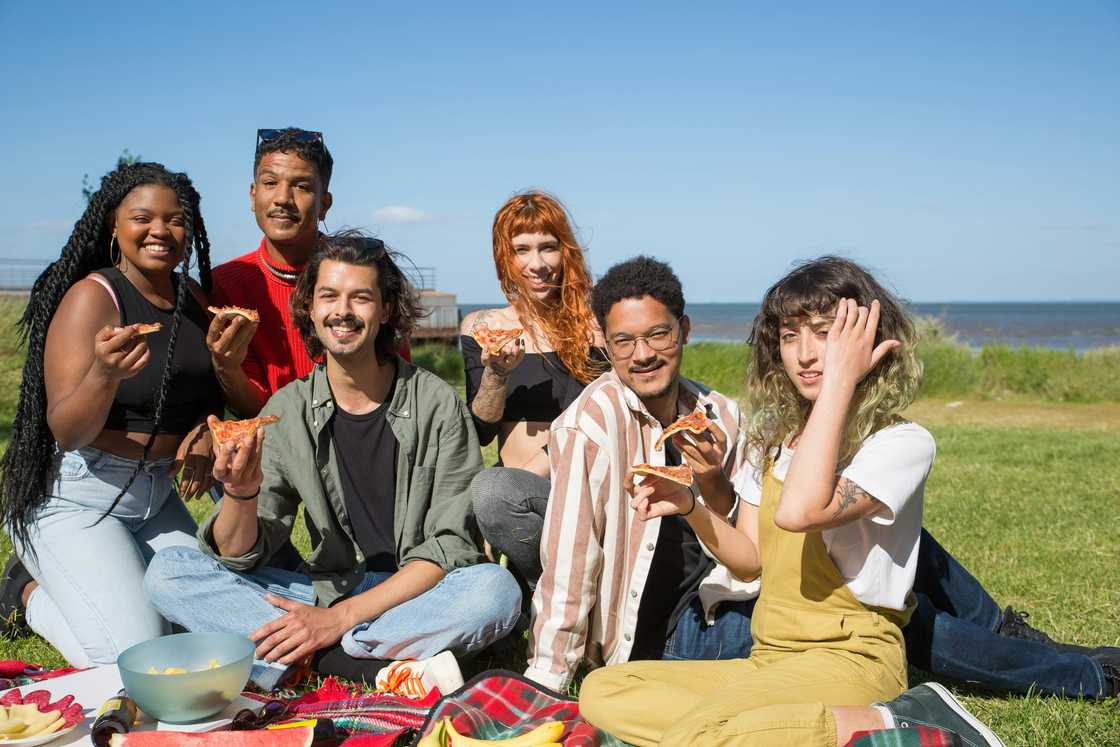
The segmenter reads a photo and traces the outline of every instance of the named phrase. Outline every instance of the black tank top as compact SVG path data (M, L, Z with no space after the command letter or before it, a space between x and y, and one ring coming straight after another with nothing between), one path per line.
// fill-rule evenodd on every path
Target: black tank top
M150 302L116 267L96 271L113 287L120 310L120 325L160 322L163 328L145 337L151 353L148 364L136 375L120 381L104 427L109 430L151 433L154 425L155 403L166 359L174 311L161 309ZM212 369L211 358L205 340L209 323L206 313L193 294L188 292L184 312L180 322L171 376L165 400L160 433L184 434L198 423L212 405L220 402L220 390Z

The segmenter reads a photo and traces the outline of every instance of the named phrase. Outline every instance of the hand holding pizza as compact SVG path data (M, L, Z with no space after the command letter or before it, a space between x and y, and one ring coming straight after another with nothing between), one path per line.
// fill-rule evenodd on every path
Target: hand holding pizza
M689 514L695 506L695 498L691 488L671 479L665 479L643 474L640 482L635 482L635 477L640 473L631 468L624 479L623 487L631 496L630 504L643 522L653 518L671 516L675 514Z
M730 481L724 473L723 466L727 451L727 440L721 429L709 421L705 430L698 434L684 431L679 431L671 436L672 441L687 464L691 467L701 494L707 496L714 496L730 489Z
M475 323L471 333L482 349L481 358L484 367L501 378L506 378L524 358L525 346L522 335L524 330L520 328L506 329L492 329L484 323L480 321Z
M205 494L213 484L212 466L214 461L214 454L212 450L212 436L205 423L195 427L185 436L178 449L175 460L168 471L174 476L178 476L177 490L182 500L190 500Z
M140 332L141 325L135 324L122 327L105 326L94 336L94 346L95 364L105 377L113 381L117 381L134 376L148 364L150 357L149 347Z
M258 427L248 431L238 439L223 440L218 438L213 439L215 457L213 469L214 478L223 483L225 495L235 498L248 498L256 495L259 491L263 476L261 465L264 435L264 429ZM216 427L221 428L221 421L211 415L206 421L212 432Z
M229 370L240 368L246 357L249 345L259 324L259 316L255 310L236 307L207 307L214 315L207 332L206 340L215 368Z

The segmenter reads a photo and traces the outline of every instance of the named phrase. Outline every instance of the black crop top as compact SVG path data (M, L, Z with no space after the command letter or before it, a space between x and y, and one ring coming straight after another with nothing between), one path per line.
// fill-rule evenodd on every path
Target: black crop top
M510 375L502 422L541 422L550 423L564 411L582 392L585 386L570 374L555 352L527 353ZM480 387L484 369L481 359L482 349L473 337L461 335L460 340L466 375L467 403L470 407ZM497 436L501 424L482 421L471 412L482 445L488 444ZM607 360L601 350L594 348L591 357L596 360Z
M96 271L112 286L119 308L121 325L160 322L163 328L145 337L151 353L148 364L134 376L120 381L104 427L111 430L151 433L153 428L155 402L167 354L173 311L161 309L150 302L116 267ZM192 293L188 293L186 307L180 322L171 376L166 395L160 433L183 434L199 423L211 407L221 401L219 385L213 373L210 354L205 341L209 321L204 310Z

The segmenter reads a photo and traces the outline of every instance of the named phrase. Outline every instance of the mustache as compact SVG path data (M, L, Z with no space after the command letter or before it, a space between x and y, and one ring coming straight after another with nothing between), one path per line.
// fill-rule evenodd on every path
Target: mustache
M298 219L300 213L276 209L268 211L267 216L270 217L277 217L288 218L293 220Z
M362 321L355 316L351 315L330 318L324 322L324 326L329 327L344 325L349 326L356 330L364 329L365 325Z

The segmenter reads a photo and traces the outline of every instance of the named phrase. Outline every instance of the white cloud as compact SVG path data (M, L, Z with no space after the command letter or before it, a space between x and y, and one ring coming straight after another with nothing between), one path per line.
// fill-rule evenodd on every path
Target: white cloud
M430 222L433 218L430 214L417 208L406 206L387 206L376 210L372 214L373 219L381 223L398 224L413 224Z

